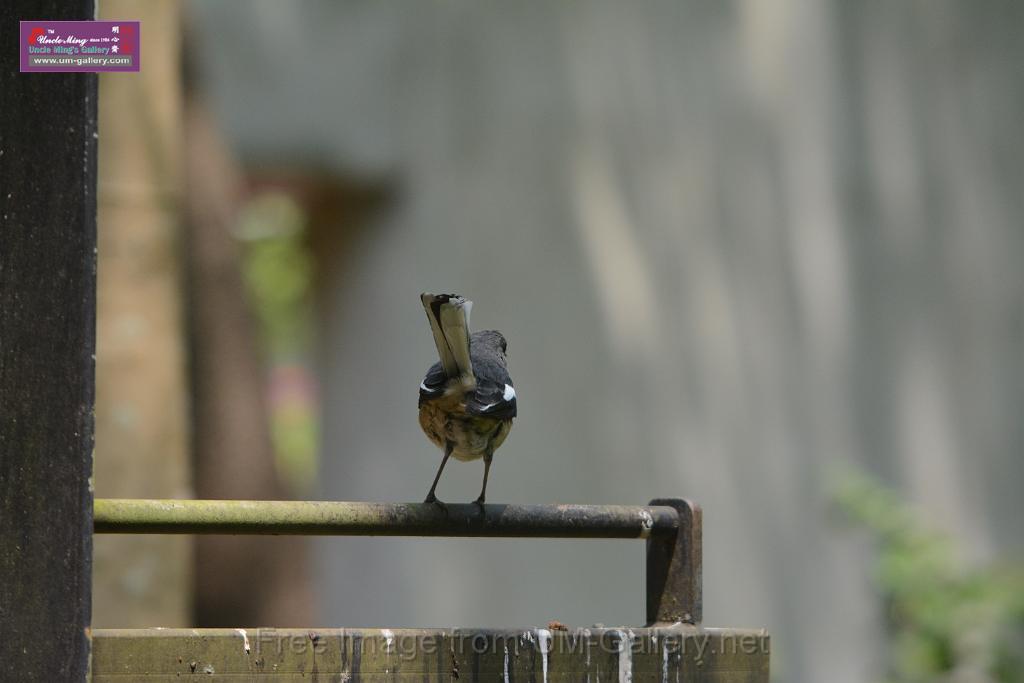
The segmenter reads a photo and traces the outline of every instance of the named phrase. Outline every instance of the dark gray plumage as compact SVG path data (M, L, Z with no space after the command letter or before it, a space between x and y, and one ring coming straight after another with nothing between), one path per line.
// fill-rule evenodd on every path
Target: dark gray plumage
M431 441L444 450L444 456L425 502L436 502L435 489L449 456L465 461L483 459L485 464L483 485L476 503L482 505L485 499L488 475L493 454L506 438L517 410L515 391L507 369L506 340L499 331L490 330L469 334L469 311L473 303L453 294L436 295L423 293L421 299L431 325L440 359L428 371L420 386L418 406L420 425Z

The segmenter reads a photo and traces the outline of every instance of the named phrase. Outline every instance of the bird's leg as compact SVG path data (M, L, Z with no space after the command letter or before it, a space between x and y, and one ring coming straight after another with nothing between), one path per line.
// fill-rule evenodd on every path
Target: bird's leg
M485 468L481 492L478 498L474 502L475 505L479 506L482 515L484 512L484 504L489 472L492 460L493 454L492 452L487 452L484 457L484 462Z
M450 441L446 443L444 454L440 465L424 503L433 503L446 510L446 506L436 498L435 490L446 463L452 453L453 445Z

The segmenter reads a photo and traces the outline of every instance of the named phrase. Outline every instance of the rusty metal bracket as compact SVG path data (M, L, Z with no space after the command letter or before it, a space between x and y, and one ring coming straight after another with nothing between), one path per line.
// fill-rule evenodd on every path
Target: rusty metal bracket
M683 499L654 499L649 506L547 505L485 505L483 510L472 504L451 504L444 510L433 504L314 501L168 500L96 499L94 507L94 533L325 535L364 536L584 538L627 538L647 540L647 624L701 623L701 510L697 505Z
M647 584L646 589L648 625L681 623L698 624L702 621L702 510L696 503L682 499L655 499L650 502L651 506L674 508L678 515L678 526L675 535L670 537L653 537L647 540Z

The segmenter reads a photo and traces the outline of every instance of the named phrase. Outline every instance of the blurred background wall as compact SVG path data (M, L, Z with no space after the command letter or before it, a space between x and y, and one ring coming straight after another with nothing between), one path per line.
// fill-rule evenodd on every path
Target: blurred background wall
M137 19L144 25L162 26L141 42L145 79L133 74L100 75L99 128L97 336L94 485L96 497L159 498L190 497L192 490L189 411L191 406L185 325L184 260L181 245L183 103L180 72L181 4L172 0L141 4L124 0L102 2L101 20ZM193 540L184 536L133 536L97 535L94 541L93 627L190 626Z
M705 623L769 628L774 638L773 669L779 681L876 680L883 670L882 606L870 585L871 545L835 521L830 484L843 466L868 471L916 503L928 524L952 535L965 562L978 564L1020 554L1024 313L1019 260L1024 256L1022 6L1006 2L702 2L444 3L200 0L186 4L193 64L204 98L250 186L282 188L303 208L315 278L315 354L309 357L320 393L320 455L311 497L389 501L422 500L441 456L418 430L415 389L435 354L417 296L421 290L456 291L475 299L473 326L504 331L521 406L516 427L496 457L488 498L495 502L641 503L655 496L689 496L705 506ZM638 624L643 620L642 550L621 542L319 539L312 592L295 598L320 626L472 626ZM473 499L483 466L454 463L438 489L442 500ZM205 485L237 497L251 497L232 475L249 467L241 456ZM248 416L265 453L267 437L257 405ZM216 203L197 210L223 232L235 218L216 219ZM289 554L279 547L277 580L287 586ZM206 285L237 287L229 268ZM220 337L222 353L237 353L229 337ZM301 558L291 582L302 585Z

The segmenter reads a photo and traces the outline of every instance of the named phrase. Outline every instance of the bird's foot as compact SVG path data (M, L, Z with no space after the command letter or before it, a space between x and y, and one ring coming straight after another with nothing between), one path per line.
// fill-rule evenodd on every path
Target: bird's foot
M480 511L480 516L482 517L486 516L484 499L482 497L474 500L472 504L478 507Z
M424 501L425 504L432 504L436 506L441 510L447 514L448 510L447 505L443 502L437 499L435 495L431 492Z

